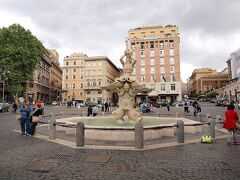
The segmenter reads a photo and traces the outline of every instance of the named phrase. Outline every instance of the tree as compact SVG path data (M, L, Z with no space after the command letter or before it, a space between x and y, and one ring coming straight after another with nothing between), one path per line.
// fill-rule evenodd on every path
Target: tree
M25 29L25 28L18 24L14 24L8 27L4 27L0 29L0 66L4 72L10 72L5 74L8 86L8 90L12 93L16 102L18 93L22 92L24 88L24 82L32 79L33 73L37 65L42 57L44 52L44 48L42 44L30 31Z
M217 98L215 97L219 94L217 92L212 90L213 91L208 91L210 92L206 93L206 97L212 99L213 98Z

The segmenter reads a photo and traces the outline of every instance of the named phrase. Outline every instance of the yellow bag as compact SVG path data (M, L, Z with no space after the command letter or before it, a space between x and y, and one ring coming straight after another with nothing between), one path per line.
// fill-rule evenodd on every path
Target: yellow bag
M22 116L19 114L16 115L16 120L21 120Z

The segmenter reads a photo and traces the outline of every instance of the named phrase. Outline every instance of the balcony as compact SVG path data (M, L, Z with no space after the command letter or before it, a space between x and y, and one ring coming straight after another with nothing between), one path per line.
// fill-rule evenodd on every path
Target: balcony
M84 86L85 90L91 90L96 89L97 90L101 89L100 86Z

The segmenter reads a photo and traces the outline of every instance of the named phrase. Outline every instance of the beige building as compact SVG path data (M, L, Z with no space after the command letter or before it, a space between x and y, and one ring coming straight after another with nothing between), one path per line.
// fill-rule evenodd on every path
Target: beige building
M63 77L63 91L64 89L63 97L63 101L76 100L81 100L84 102L93 102L98 103L111 102L116 103L117 99L116 95L110 92L103 90L102 92L101 87L113 82L120 74L119 69L113 64L111 60L104 56L100 56L90 57L82 53L73 53L72 55L64 58Z
M168 25L164 27L159 25L153 26L145 26L132 29L128 30L128 40L127 45L131 47L134 52L134 56L137 61L134 74L136 78L140 83L144 84L148 87L152 88L153 90L149 95L148 100L150 101L167 100L172 102L176 100L181 100L182 96L181 90L180 67L180 57L179 46L180 40L178 27L175 25ZM145 97L142 97L143 102Z
M30 101L41 100L47 103L56 100L60 100L61 85L62 79L62 71L59 64L58 59L58 55L56 51L54 49L51 53L51 51L46 49L42 58L33 74L33 80L31 81L26 81L24 88L24 95L26 99Z
M63 70L63 79L62 77L63 83L62 81L63 96L62 100L65 101L73 100L74 99L83 101L85 98L84 84L85 80L84 81L85 69L85 59L87 56L86 54L80 53L73 53L73 54L64 58L64 64L62 68Z
M89 102L101 103L110 102L116 104L117 102L117 97L115 93L109 92L105 90L101 91L101 87L113 83L116 78L120 76L120 72L118 68L113 64L111 60L104 56L97 56L93 57L89 57L85 59L85 91L86 101Z
M188 84L188 94L190 95L203 93L207 91L214 90L215 90L224 86L228 83L229 79L229 74L227 69L223 70L222 72L218 72L214 69L210 68L198 68L200 69L195 69L192 74L188 81L187 86Z

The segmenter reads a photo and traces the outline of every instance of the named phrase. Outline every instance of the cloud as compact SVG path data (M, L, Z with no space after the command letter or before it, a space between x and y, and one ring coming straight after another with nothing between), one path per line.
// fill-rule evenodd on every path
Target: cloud
M192 68L182 68L181 76L184 81L191 75L193 68L200 67L214 67L220 70L226 67L226 61L231 52L239 48L240 28L238 21L238 17L240 6L240 1L236 0L211 0L207 1L197 0L192 1L188 0L150 0L133 0L129 1L125 0L80 0L63 1L55 0L24 0L20 1L16 0L1 0L0 5L0 26L7 26L15 22L19 23L33 32L44 44L48 48L58 50L62 61L64 56L68 55L74 51L83 52L90 56L99 55L105 55L114 61L115 64L120 65L119 58L124 50L125 44L125 38L129 29L146 24L159 24L164 25L171 24L175 24L179 26L181 40L180 49L182 67L194 67ZM189 69L186 71L182 70Z

